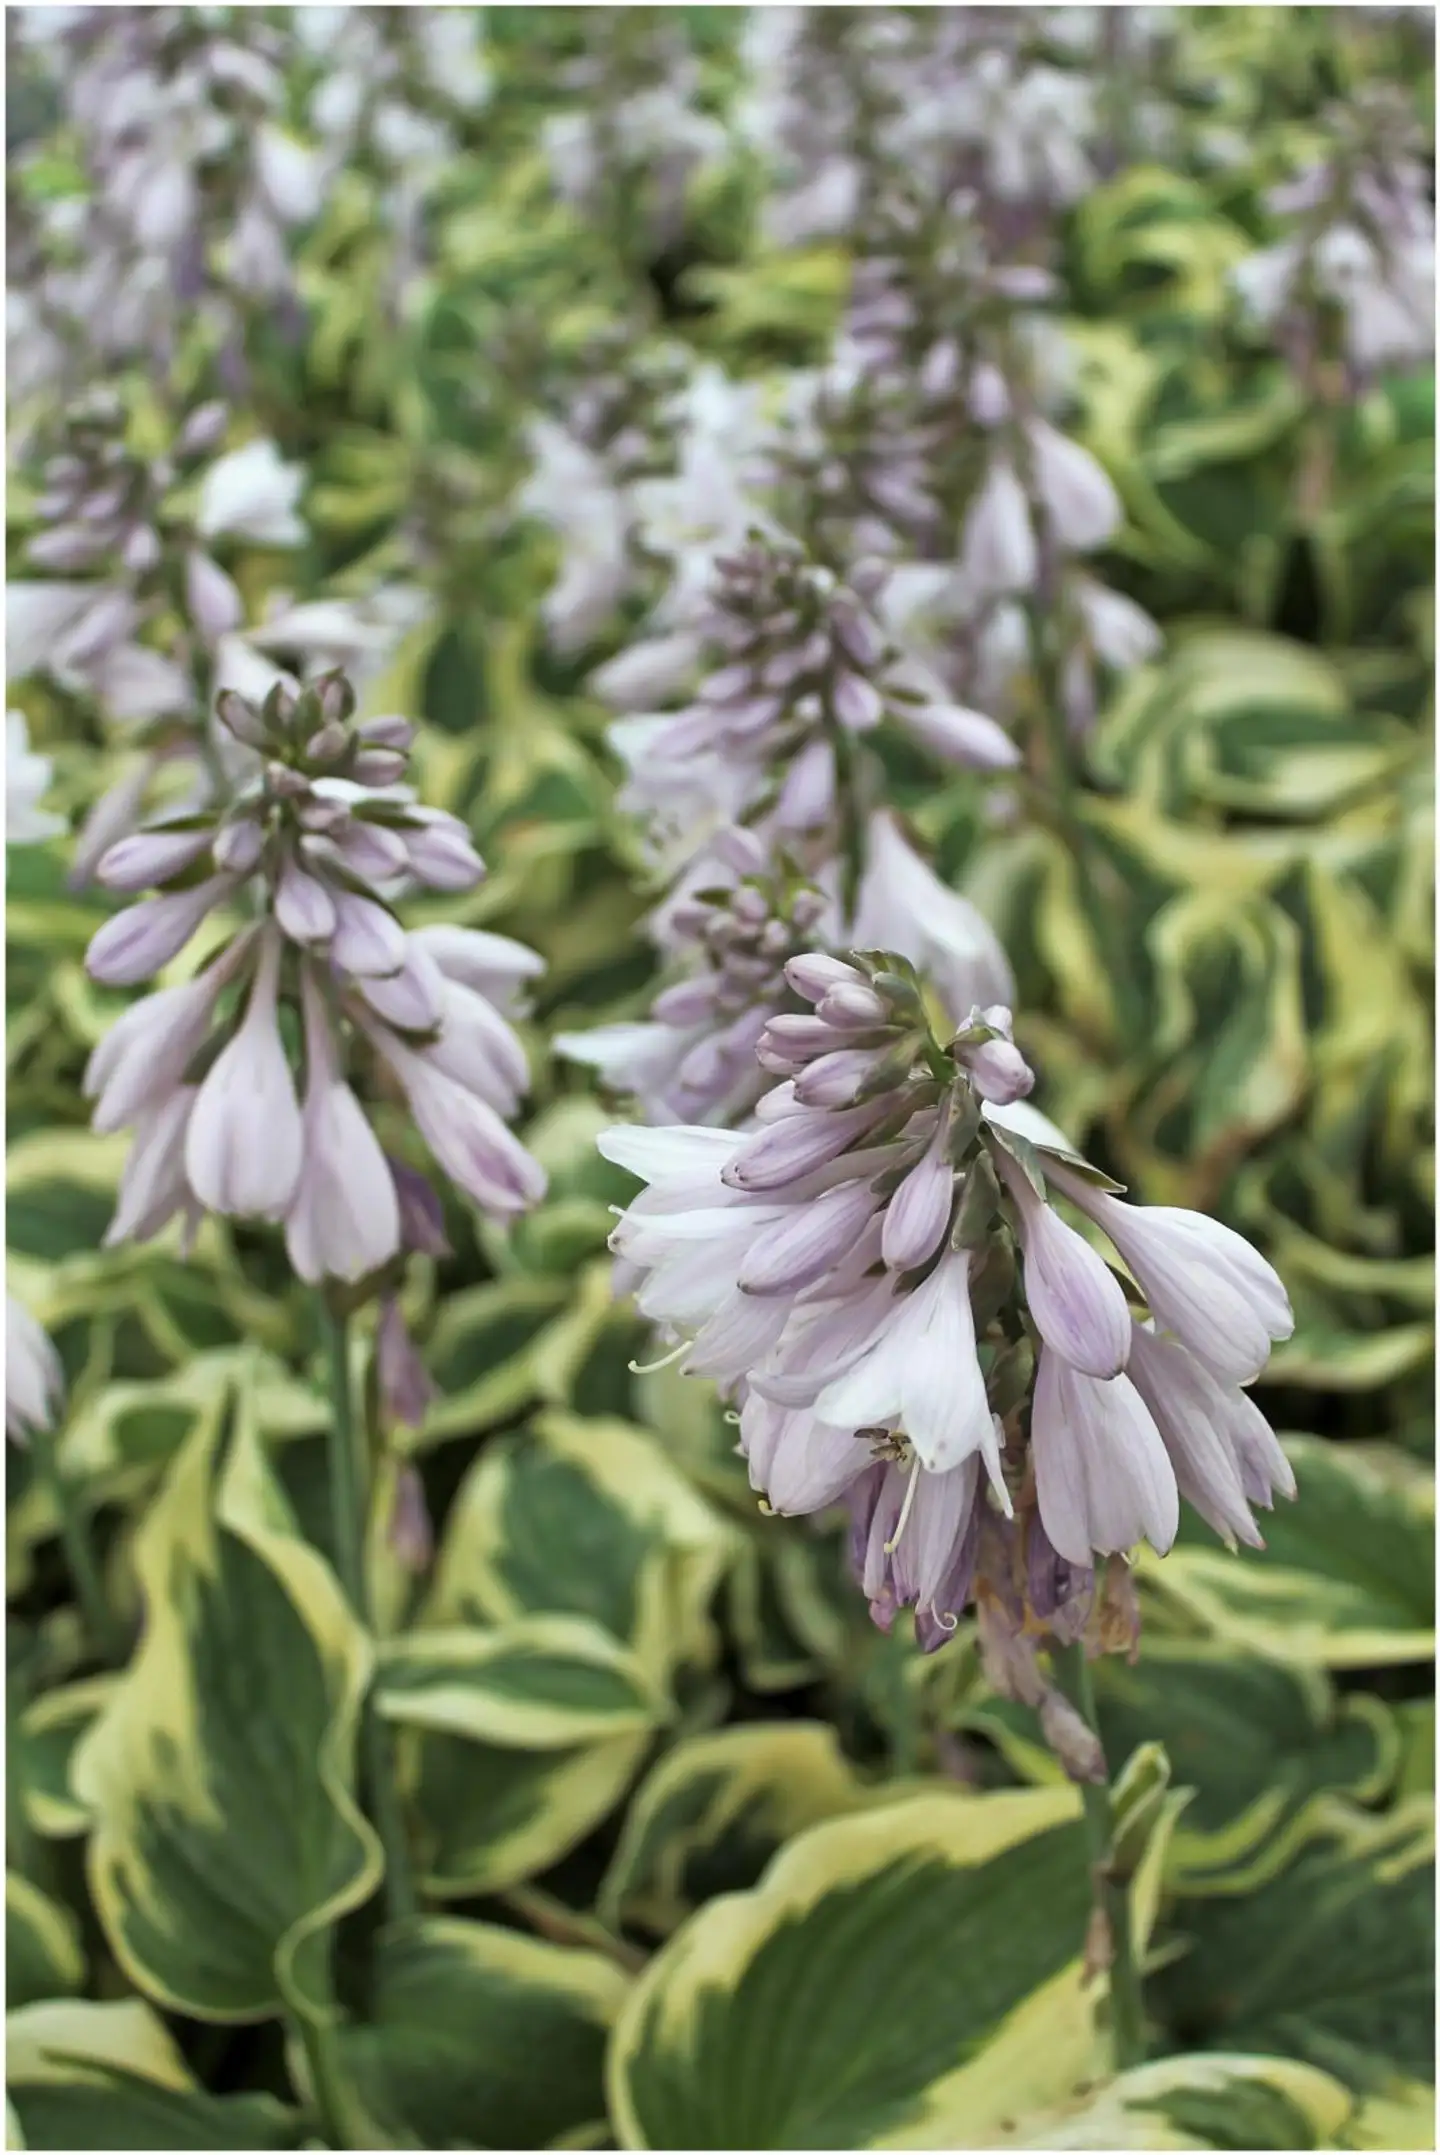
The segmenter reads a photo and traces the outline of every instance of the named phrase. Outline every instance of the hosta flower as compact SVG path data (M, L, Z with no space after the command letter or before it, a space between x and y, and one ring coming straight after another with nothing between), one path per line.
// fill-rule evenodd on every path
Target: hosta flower
M1243 1389L1290 1326L1289 1305L1275 1272L1241 1237L1193 1212L1127 1205L1025 1102L1031 1075L1014 1044L1008 1009L975 1009L944 1047L933 1034L916 974L899 958L808 953L788 962L787 979L809 1011L778 1013L761 1033L757 1057L781 1081L757 1102L755 1124L739 1134L694 1127L611 1130L600 1150L647 1181L611 1237L642 1312L675 1337L684 1367L713 1378L738 1405L739 1439L755 1485L775 1511L803 1513L850 1501L856 1565L877 1613L913 1603L925 1644L948 1636L977 1576L1023 1568L1032 1614L1047 1621L1068 1595L1089 1594L1104 1560L1146 1540L1163 1553L1173 1542L1182 1492L1227 1539L1259 1540L1248 1506L1294 1488L1282 1452ZM1061 1194L1105 1230L1150 1306L1142 1318L1123 1275L1054 1208ZM1056 1566L1073 1566L1076 1580L1061 1593Z
M973 905L942 885L906 840L893 814L873 806L869 741L883 724L900 729L947 762L989 771L1010 767L1019 751L992 719L954 703L924 663L894 647L874 610L888 571L869 563L845 585L790 544L754 539L718 563L706 612L692 627L715 661L692 702L677 713L629 718L611 730L631 773L619 804L647 817L654 854L677 884L651 925L667 951L677 944L676 918L693 891L734 880L715 830L741 822L773 853L784 853L832 899L835 914L822 933L905 952L934 971L938 988L958 1015L972 1005L1007 1001L1013 989L1008 966L991 929ZM676 649L667 637L663 651L667 667Z
M682 975L657 995L647 1019L556 1036L557 1053L595 1068L608 1091L631 1095L647 1121L729 1122L744 1118L769 1081L754 1052L770 1018L796 1001L785 975L785 961L809 947L815 928L829 909L825 897L807 885L768 873L766 851L752 833L733 827L717 835L713 851L738 879L731 887L680 898L669 911L670 953Z
M14 1296L6 1293L6 1356L5 1373L6 1433L13 1442L24 1445L35 1431L52 1429L63 1407L64 1377L58 1354L40 1324Z
M11 709L7 714L6 811L6 845L41 843L66 829L65 819L38 807L41 799L50 786L52 771L50 759L30 750L27 721L23 713Z
M93 1054L84 1079L99 1129L135 1128L111 1239L151 1236L178 1212L283 1221L290 1258L301 1278L358 1280L379 1272L406 1246L436 1246L428 1229L416 1240L417 1199L409 1174L383 1152L372 1127L373 1098L400 1091L437 1161L456 1184L497 1216L510 1217L542 1194L544 1175L505 1126L526 1085L525 1057L497 1003L508 1007L540 961L507 938L450 927L406 933L393 907L412 888L454 891L478 881L484 869L459 819L422 806L404 781L412 728L398 717L355 722L351 687L338 673L299 693L275 686L260 709L230 690L217 707L244 773L227 800L151 824L111 845L97 864L100 883L126 893L161 887L105 923L86 956L91 976L109 985L134 985L178 957L207 916L245 903L252 915L194 977L133 1004ZM296 1073L281 1011L298 1010L304 1079Z

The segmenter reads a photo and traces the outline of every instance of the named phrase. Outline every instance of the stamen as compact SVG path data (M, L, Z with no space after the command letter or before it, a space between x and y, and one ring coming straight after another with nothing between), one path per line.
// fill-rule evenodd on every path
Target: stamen
M671 1366L691 1350L694 1343L689 1340L682 1340L673 1350L660 1359L648 1364L641 1364L633 1359L627 1365L630 1374L648 1374L657 1372Z
M898 1547L910 1515L920 1476L918 1462L912 1461L908 1474L905 1494L893 1537L883 1544L885 1555L893 1555Z

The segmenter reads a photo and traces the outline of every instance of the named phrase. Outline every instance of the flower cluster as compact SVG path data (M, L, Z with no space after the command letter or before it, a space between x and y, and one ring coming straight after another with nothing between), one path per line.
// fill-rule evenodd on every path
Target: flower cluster
M1301 375L1319 387L1317 369L1337 360L1351 395L1370 383L1385 368L1421 363L1434 351L1435 255L1433 171L1413 109L1400 90L1372 84L1330 115L1330 153L1270 194L1267 207L1290 228L1275 244L1245 258L1232 277L1247 315L1274 338Z
M732 884L688 893L668 911L671 953L680 976L656 997L647 1020L600 1026L588 1032L556 1035L557 1053L595 1068L610 1090L631 1095L645 1120L728 1124L744 1119L769 1081L754 1053L770 1019L795 1002L785 971L788 960L806 950L833 909L825 897L793 872L771 873L767 851L753 833L733 824L716 835L712 851L718 862L738 879Z
M91 6L21 11L28 40L50 72L84 161L89 190L56 230L29 307L50 322L66 323L76 356L117 363L137 357L168 371L184 335L199 331L234 379L242 372L246 321L255 310L297 315L287 234L316 211L318 175L312 154L285 129L284 39L263 11Z
M23 1444L36 1429L49 1429L57 1419L64 1392L63 1370L54 1346L34 1316L7 1289L6 1304L5 1404L7 1436ZM38 805L51 782L51 759L31 751L25 715L11 710L7 715L6 795L6 845L42 843L65 829L65 820Z
M942 1048L930 1025L919 981L903 959L877 952L792 959L786 974L811 1012L774 1017L760 1037L758 1059L782 1081L757 1102L755 1127L738 1134L693 1127L611 1130L601 1150L649 1184L621 1218L612 1241L643 1313L682 1341L683 1365L733 1398L752 1483L775 1512L806 1514L849 1503L853 1556L877 1622L913 1605L922 1645L941 1645L971 1597L1014 1608L1033 1632L1053 1631L1057 1610L1084 1625L1095 1592L1095 1568L1142 1540L1169 1549L1182 1494L1227 1541L1259 1542L1250 1507L1294 1487L1284 1454L1246 1391L1293 1322L1279 1277L1241 1237L1192 1211L1130 1205L1024 1102L1032 1081L1003 1008L976 1009ZM1062 1199L1108 1240L1108 1257L1060 1212Z
M894 725L941 761L977 770L1006 770L1018 760L1014 744L991 719L953 703L927 669L895 646L880 625L875 605L889 574L883 561L863 562L844 583L795 545L756 534L733 555L720 557L704 603L685 628L625 653L625 686L646 675L654 688L684 677L703 656L711 661L695 699L679 711L629 717L611 730L629 774L619 804L644 820L652 856L671 888L650 921L653 937L682 976L662 992L652 1025L606 1027L590 1042L567 1035L561 1051L598 1065L612 1085L666 1115L681 1109L671 1079L683 1057L700 1088L689 1114L707 1121L729 1101L748 1106L749 1088L733 1058L755 1044L745 1037L774 995L795 934L896 946L931 971L951 1014L1010 998L1011 973L993 933L975 907L937 880L888 810L871 740L883 723ZM793 868L819 894L782 919L758 887L729 899L746 913L721 931L750 976L742 985L709 945L697 954L696 899ZM761 945L747 948L752 926Z
M399 717L354 722L351 686L336 673L295 694L278 683L259 708L232 691L221 692L216 715L230 736L237 777L226 800L156 821L109 848L97 867L102 885L125 893L158 890L106 922L89 945L87 969L103 985L128 986L148 979L182 952L210 913L250 911L196 976L131 1006L93 1054L84 1082L99 1130L135 1129L109 1241L152 1236L178 1212L194 1224L203 1212L284 1221L290 1258L301 1278L356 1281L382 1269L405 1247L423 1247L435 1205L423 1180L387 1157L346 1074L358 1062L375 1097L400 1093L443 1172L488 1212L507 1219L537 1200L545 1187L541 1170L505 1127L528 1081L524 1053L499 1008L540 965L532 953L504 938L458 928L403 929L393 904L408 889L463 892L484 872L462 823L420 803L404 781L412 729ZM305 1098L297 1097L290 1047L303 1042Z

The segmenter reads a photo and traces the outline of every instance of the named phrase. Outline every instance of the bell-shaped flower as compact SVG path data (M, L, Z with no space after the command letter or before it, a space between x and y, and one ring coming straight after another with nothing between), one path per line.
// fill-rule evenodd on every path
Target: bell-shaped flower
M1290 1337L1294 1318L1279 1274L1240 1235L1203 1215L1182 1208L1128 1205L1058 1164L1047 1161L1047 1174L1107 1235L1133 1273L1159 1326L1175 1336L1226 1385L1243 1385L1253 1381L1267 1362L1272 1342Z
M545 1173L484 1099L438 1067L431 1052L410 1050L383 1027L361 1020L362 1028L402 1084L421 1134L445 1173L482 1208L505 1220L537 1203L547 1188Z
M284 1218L300 1178L304 1146L302 1117L278 1021L278 992L282 939L272 928L262 938L254 981L243 1021L200 1085L185 1137L185 1169L192 1192L208 1210L236 1217Z
M1096 1378L1113 1378L1126 1366L1133 1328L1123 1289L1100 1255L1040 1196L1021 1167L998 1147L994 1155L1002 1179L1019 1214L1025 1293L1030 1312L1045 1344L1074 1368Z
M342 1077L332 1029L318 988L307 967L301 982L307 1070L303 1117L303 1164L285 1222L287 1252L298 1276L313 1283L328 1278L354 1282L381 1268L400 1248L399 1204L388 1161L353 1091Z
M1032 1456L1041 1521L1054 1548L1074 1565L1089 1565L1094 1555L1127 1551L1144 1538L1162 1555L1172 1546L1178 1524L1178 1492L1174 1470L1154 1421L1134 1385L1122 1374L1106 1380L1086 1376L1045 1346L1039 1357L1031 1415Z
M984 1457L1003 1503L1008 1508L991 1412L978 1359L969 1292L969 1252L946 1252L928 1279L910 1292L898 1295L872 1332L866 1350L850 1369L825 1386L816 1400L816 1413L822 1420L853 1429L895 1427L908 1439L922 1465L933 1473L945 1472L978 1451Z
M308 532L296 509L306 476L301 466L284 462L273 442L257 439L221 458L207 470L202 481L195 527L202 537L236 536L258 544L288 547L304 544Z
M6 1294L5 1408L7 1437L23 1446L35 1431L53 1429L64 1400L64 1373L54 1345L33 1315L13 1295Z

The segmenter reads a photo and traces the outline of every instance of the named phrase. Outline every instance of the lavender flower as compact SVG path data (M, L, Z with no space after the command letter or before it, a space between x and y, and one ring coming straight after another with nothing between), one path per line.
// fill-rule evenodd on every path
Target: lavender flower
M683 975L657 995L649 1019L555 1036L557 1053L595 1068L610 1091L632 1096L647 1121L733 1122L747 1115L769 1080L754 1052L770 1018L796 1003L785 974L785 962L810 946L816 926L830 911L826 898L794 875L770 875L765 850L752 833L734 826L718 834L711 849L739 879L732 885L685 897L670 910L670 951Z
M1022 1604L1043 1629L1068 1600L1092 1605L1104 1560L1146 1538L1163 1553L1174 1538L1181 1492L1229 1539L1259 1540L1248 1506L1294 1488L1283 1454L1243 1390L1292 1321L1279 1278L1240 1237L1197 1214L1128 1205L1023 1102L1031 1076L1014 1046L1008 1010L977 1010L945 1047L933 1034L918 977L902 958L878 952L792 959L786 976L810 1013L779 1013L763 1030L756 1053L781 1082L757 1102L755 1125L737 1134L696 1127L610 1130L600 1150L647 1181L611 1238L642 1312L679 1339L682 1364L733 1398L753 1484L777 1512L816 1512L845 1497L851 1507L856 1565L877 1614L914 1603L923 1643L941 1644L974 1589L1005 1599L1023 1572ZM1149 1300L1149 1323L1132 1314L1123 1277L1053 1207L1061 1193L1104 1229ZM1076 1574L1062 1593L1056 1566Z
M6 844L42 843L66 829L65 818L40 809L39 803L51 783L52 767L50 759L30 750L27 721L23 713L12 709L7 714L6 815Z
M347 1070L359 1060L381 1094L398 1084L441 1167L479 1204L506 1218L538 1199L545 1178L505 1126L527 1082L523 1051L478 981L506 996L539 961L505 939L457 929L405 933L392 907L413 886L454 890L484 871L459 820L422 807L403 780L411 729L394 717L354 722L350 684L338 673L297 694L276 686L259 709L231 691L216 706L243 772L229 799L150 826L110 847L98 864L100 882L129 891L157 882L162 890L113 918L95 936L86 960L93 977L112 985L143 981L179 954L208 915L246 899L261 918L238 929L193 980L154 993L130 1009L94 1053L84 1079L99 1129L136 1129L111 1238L151 1236L178 1211L194 1220L202 1211L283 1221L291 1260L301 1278L358 1280L382 1271L401 1250L417 1199L381 1148ZM279 1013L298 1004L304 1048L304 1100L298 1093Z
M57 1352L39 1323L12 1294L6 1294L5 1430L11 1441L24 1446L35 1431L53 1429L64 1404L64 1376Z

